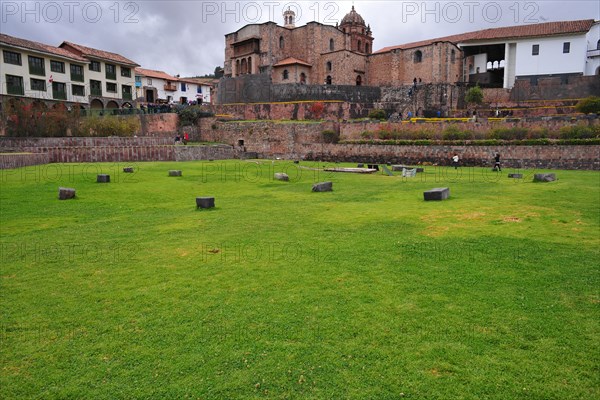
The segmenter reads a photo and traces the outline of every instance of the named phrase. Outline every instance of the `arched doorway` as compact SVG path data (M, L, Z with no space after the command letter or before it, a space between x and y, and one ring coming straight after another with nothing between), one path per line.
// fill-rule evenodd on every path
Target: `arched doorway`
M331 85L332 83L332 78L331 76L327 76L326 81L325 81L327 85Z
M302 84L306 84L306 77L305 73L301 73L300 76L300 83Z
M362 82L362 78L359 74L356 78L356 86L361 86Z
M101 110L105 107L104 106L101 100L97 99L95 99L91 101L90 105L90 109L95 110Z

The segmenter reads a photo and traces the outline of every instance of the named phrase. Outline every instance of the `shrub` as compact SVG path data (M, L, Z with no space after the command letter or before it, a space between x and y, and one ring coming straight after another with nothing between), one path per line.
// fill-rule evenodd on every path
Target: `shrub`
M325 106L323 102L315 102L310 106L309 110L312 115L313 119L320 120L324 112L325 108Z
M373 139L375 135L373 132L369 131L364 131L360 134L363 139Z
M452 125L443 130L442 139L445 140L467 140L472 138L472 133L468 131L462 131L457 127Z
M562 127L559 131L559 139L589 139L594 138L599 136L600 132L598 132L599 128L596 126L575 125L568 127Z
M582 113L587 114L593 113L600 114L600 97L595 96L591 96L586 98L579 101L575 107L577 111Z
M512 128L499 128L493 129L490 133L489 137L493 139L508 140L521 140L527 138L528 134L528 130L526 128L518 127L514 127Z
M211 117L215 114L208 112L201 109L202 106L196 105L194 106L189 106L180 108L176 111L179 117L179 125L181 126L196 125L197 121L201 118Z
M105 137L111 136L128 137L132 137L140 128L140 123L139 118L135 117L111 116L93 116L83 119L80 128L80 136Z
M368 115L369 120L370 119L385 120L386 118L386 114L385 110L377 109L373 109L375 110L370 111Z
M339 140L339 135L336 131L332 130L323 130L322 133L323 141L326 143L337 143Z

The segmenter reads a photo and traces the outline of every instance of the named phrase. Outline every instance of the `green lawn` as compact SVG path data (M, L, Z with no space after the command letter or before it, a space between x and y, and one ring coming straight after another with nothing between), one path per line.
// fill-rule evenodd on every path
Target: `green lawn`
M556 171L558 182L532 183L532 170L519 180L484 169L454 169L429 167L415 178L329 173L302 168L287 161L135 163L136 174L122 174L123 164L59 164L0 171L1 248L0 293L0 398L13 399L261 399L591 399L600 397L599 267L600 263L600 173L583 171ZM449 201L423 202L423 190L445 186L452 188ZM195 210L196 196L215 196L216 209ZM325 179L335 182L332 193L311 193L311 184ZM58 186L77 188L76 200L58 201ZM95 184L97 172L111 174L111 184ZM288 171L291 182L273 181L273 172ZM166 176L169 169L183 169L182 178ZM323 166L301 162L301 167Z

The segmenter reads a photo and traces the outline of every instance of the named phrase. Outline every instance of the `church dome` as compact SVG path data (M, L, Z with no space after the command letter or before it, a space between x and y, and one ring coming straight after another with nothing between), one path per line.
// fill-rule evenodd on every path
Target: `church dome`
M341 25L347 24L358 25L365 25L365 21L355 10L353 5L352 8L350 12L344 16L344 17L341 22Z

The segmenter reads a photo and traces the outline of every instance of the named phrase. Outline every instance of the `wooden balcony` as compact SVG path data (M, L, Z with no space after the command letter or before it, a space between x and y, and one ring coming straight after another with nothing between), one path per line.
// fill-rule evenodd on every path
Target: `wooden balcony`
M168 83L164 85L164 90L167 91L177 91L177 87L176 85L168 84Z

